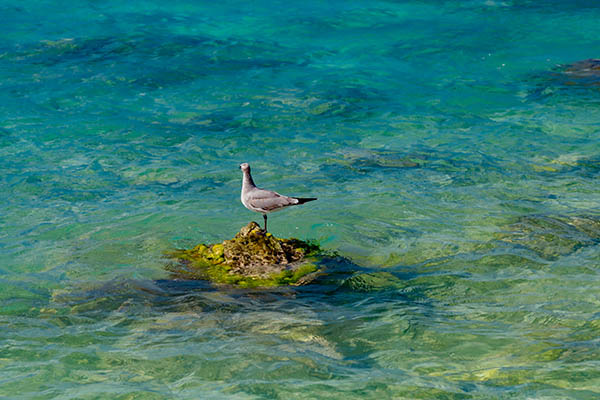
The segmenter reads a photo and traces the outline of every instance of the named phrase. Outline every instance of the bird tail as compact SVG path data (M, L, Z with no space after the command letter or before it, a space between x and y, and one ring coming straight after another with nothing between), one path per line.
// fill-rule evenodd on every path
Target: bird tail
M297 205L298 204L304 204L304 203L312 201L317 200L317 198L296 198L298 201Z

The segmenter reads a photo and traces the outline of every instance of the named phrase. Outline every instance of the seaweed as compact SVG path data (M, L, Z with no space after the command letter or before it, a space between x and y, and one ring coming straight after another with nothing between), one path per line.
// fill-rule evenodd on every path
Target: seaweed
M294 238L288 239L277 238L270 233L265 233L256 222L250 222L237 233L234 238L220 243L210 245L200 244L190 249L181 249L173 251L166 255L175 260L165 267L178 279L197 279L206 280L216 284L227 284L242 287L269 287L287 285L301 285L306 284L313 280L321 271L317 265L320 248L316 243L309 242Z

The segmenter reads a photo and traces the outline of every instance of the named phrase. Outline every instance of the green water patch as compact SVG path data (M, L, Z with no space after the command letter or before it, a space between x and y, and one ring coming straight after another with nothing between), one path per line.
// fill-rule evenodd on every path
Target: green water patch
M376 259L378 265L389 267L401 265L417 265L430 271L448 268L448 263L463 271L477 273L481 270L500 270L508 268L518 276L520 270L535 270L544 269L548 263L600 244L600 217L594 214L564 215L525 214L517 217L489 221L493 224L486 230L465 231L469 236L467 241L456 240L450 243L444 240L435 241L428 237L424 239L418 236L401 242L387 254Z
M373 292L385 290L392 290L396 291L405 289L410 284L391 273L386 271L374 271L372 272L358 272L347 278L342 281L340 286L343 288L359 292Z
M555 260L562 256L571 254L582 248L600 243L600 216L560 216L528 215L520 217L515 223L508 226L504 231L497 234L497 238L501 241L523 247L534 252L540 257L547 260Z
M0 292L0 316L13 316L34 315L38 306L45 303L50 295L49 289L29 283L10 280L0 279L0 288L3 288Z
M542 158L538 161L531 164L532 169L546 177L553 177L560 174L577 175L586 178L595 178L600 172L600 156L588 156L576 154L564 154L557 157L546 157Z
M227 305L220 299L211 299L212 289L203 281L194 281L176 282L168 280L151 281L147 280L117 279L109 281L73 284L67 287L53 290L50 303L40 310L40 314L49 321L60 327L81 323L92 322L98 318L105 318L109 315L113 315L117 320L124 316L145 316L158 311L190 312L197 309L211 311L217 308L223 310L232 309L235 305L235 301L227 301ZM195 301L174 301L182 296L198 293L199 289L203 291L202 295Z

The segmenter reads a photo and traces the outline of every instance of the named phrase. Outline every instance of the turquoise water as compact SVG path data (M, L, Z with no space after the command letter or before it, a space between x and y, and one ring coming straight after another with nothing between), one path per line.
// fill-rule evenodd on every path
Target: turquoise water
M0 399L385 399L594 399L600 396L600 73L575 62L600 57L600 8L595 1L422 1L246 2L94 2L32 1L0 3L0 252ZM241 179L238 163L251 162L257 184L289 194L319 197L319 201L272 215L269 229L278 236L314 239L362 267L342 262L328 283L286 290L252 291L213 288L204 282L173 282L164 270L164 250L227 239L251 219L261 220L238 202Z

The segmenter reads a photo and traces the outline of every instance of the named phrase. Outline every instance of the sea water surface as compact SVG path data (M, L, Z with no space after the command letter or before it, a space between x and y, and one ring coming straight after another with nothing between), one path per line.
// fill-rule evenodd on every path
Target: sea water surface
M594 0L414 1L38 1L0 2L0 399L597 399L600 395L600 63L579 61L600 58L600 4ZM244 290L214 287L204 282L173 282L165 271L163 251L231 238L249 220L262 220L239 203L240 162L250 162L258 186L320 200L270 216L270 230L277 236L311 239L359 265L331 285L314 285L283 290Z

